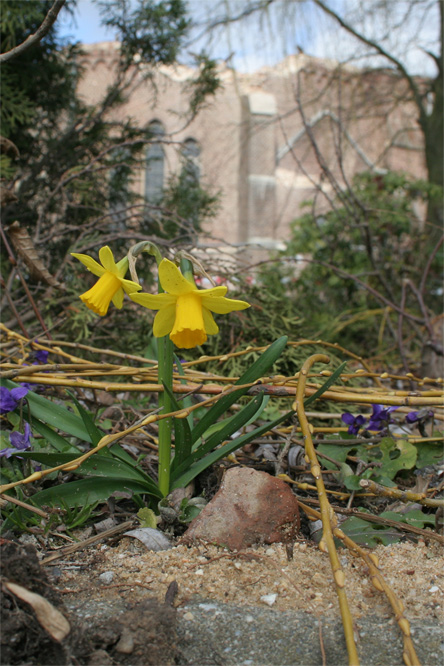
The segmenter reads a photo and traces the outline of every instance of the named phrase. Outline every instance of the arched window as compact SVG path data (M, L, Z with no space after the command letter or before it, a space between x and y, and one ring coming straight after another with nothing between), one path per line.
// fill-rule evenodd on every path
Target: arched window
M184 142L182 147L183 169L187 178L195 184L199 184L201 172L200 165L200 155L201 151L198 142L192 138L187 138Z
M160 140L165 134L163 125L157 120L150 123L148 130L153 139L151 143L148 144L146 152L145 185L145 198L147 202L155 204L159 202L163 195L164 177L164 152L162 144Z

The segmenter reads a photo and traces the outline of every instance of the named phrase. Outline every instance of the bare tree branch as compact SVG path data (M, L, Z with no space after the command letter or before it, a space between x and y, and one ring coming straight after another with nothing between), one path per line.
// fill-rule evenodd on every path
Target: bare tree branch
M426 110L423 103L423 99L419 89L414 79L406 69L402 62L395 57L376 42L369 39L345 22L343 18L332 9L326 5L323 0L314 0L315 4L323 10L327 14L333 18L343 28L357 39L374 49L378 53L392 63L405 79L414 97L415 103L419 111L421 122L427 117Z
M35 33L29 35L25 41L8 51L0 55L0 63L14 59L32 46L40 41L49 31L56 20L58 15L66 0L56 0L48 12L44 20Z

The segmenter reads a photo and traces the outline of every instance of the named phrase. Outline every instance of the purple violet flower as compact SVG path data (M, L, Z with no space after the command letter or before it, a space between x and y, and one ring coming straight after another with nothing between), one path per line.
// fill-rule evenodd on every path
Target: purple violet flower
M38 350L34 352L34 356L36 360L37 363L42 364L46 364L48 361L49 351L43 350Z
M424 423L429 420L434 416L434 412L432 410L422 409L423 410L409 412L405 417L405 421L410 424L418 423Z
M418 415L419 413L420 412L412 411L406 415L405 419L407 423L412 424L418 421L419 419Z
M366 418L361 415L355 416L350 413L343 413L341 416L342 421L349 426L348 430L348 434L357 435L360 429L366 422Z
M24 428L24 434L17 431L11 432L9 436L10 443L13 448L7 448L0 450L0 457L4 457L9 458L18 451L23 451L29 449L31 446L30 438L31 434L31 429L28 423L25 421Z
M28 392L28 388L24 386L17 387L13 389L9 390L5 387L1 386L0 389L0 414L5 414L14 410L17 406L22 398L25 397Z
M384 408L382 405L374 404L372 406L372 413L369 420L369 425L367 426L367 430L375 431L378 432L386 430L389 424L394 422L391 418L391 413L400 407L390 407Z

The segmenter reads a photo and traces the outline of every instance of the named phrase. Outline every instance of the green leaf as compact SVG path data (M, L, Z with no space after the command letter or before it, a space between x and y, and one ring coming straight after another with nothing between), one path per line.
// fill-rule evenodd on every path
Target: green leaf
M139 469L124 462L116 458L109 457L105 458L93 455L86 459L74 472L81 476L103 476L119 478L135 479L149 482L150 478ZM32 459L49 467L53 467L71 462L79 456L71 453L56 453L41 451L26 451L21 454L23 458Z
M70 391L66 391L71 398L75 404L79 412L81 418L86 429L89 434L93 446L97 446L98 442L101 440L104 435L100 429L96 426L91 416L87 411Z
M360 481L363 477L359 475L353 474L346 476L343 480L344 486L349 490L361 490Z
M306 407L320 397L330 386L334 384L337 379L338 379L345 368L348 362L343 362L332 374L320 388L312 395L304 400L304 407Z
M36 393L29 391L26 398L30 408L31 414L41 421L54 427L59 430L86 442L92 441L88 432L81 418L76 414ZM0 384L10 389L21 386L8 380L1 379ZM24 412L29 421L28 411L25 405Z
M281 354L287 344L288 336L282 336L268 347L261 355L239 379L236 383L240 385L253 382L266 375L267 372ZM214 424L226 410L248 392L249 388L243 388L222 397L214 406L209 409L205 415L196 425L192 431L192 439L193 443L198 440L209 427Z
M324 443L326 444L319 444L316 450L320 453L324 454L331 458L339 463L345 463L350 451L357 448L356 444L345 446L330 444ZM337 466L333 463L326 459L322 459L322 466L330 470L336 470Z
M233 415L230 416L217 422L212 426L206 430L202 438L202 439L206 441L212 436L220 431L232 421ZM270 396L262 393L264 400L261 411L259 414L254 413L251 418L244 423L242 427L246 427L255 421L258 417L260 415L264 413L269 402ZM201 440L199 440L193 445L193 450L196 450L200 444ZM274 418L279 418L281 414L281 411L277 409L277 414L274 415Z
M360 488L359 482L361 477L358 475L354 474L352 468L345 462L341 464L339 472L339 478L347 489L354 490L359 490Z
M215 433L204 443L190 454L174 471L171 475L172 481L185 471L192 463L201 458L231 436L235 432L244 426L249 420L258 416L264 407L264 398L267 397L260 393L253 399L241 410L236 414L232 416L222 429Z
M360 518L352 516L341 524L341 528L343 532L357 543L369 547L375 547L381 544L386 545L399 541L403 534L391 527L368 522Z
M188 421L184 419L173 418L173 423L175 436L174 443L174 457L171 464L171 472L187 459L191 452L192 443L191 432ZM175 411L179 411L181 408L170 388L162 381L165 390L170 398L172 407Z
M177 355L173 354L174 361L176 365L177 369L179 375L184 378L180 383L186 385L185 373L181 363ZM188 408L193 405L192 396L185 397L181 401L184 408ZM187 417L187 419L190 429L192 429L194 424L194 415L192 411Z
M134 467L136 467L137 464L130 454L120 445L120 444L116 443L106 449L110 454Z
M431 514L428 515L423 513L421 509L413 509L403 514L393 511L385 511L380 514L381 517L405 523L423 529L426 524L435 525L435 515Z
M171 490L181 487L185 487L197 476L203 471L216 462L245 445L254 439L259 437L271 429L275 427L292 416L296 412L290 411L271 422L269 422L238 438L229 442L212 452L204 458L199 460L193 464L178 478L172 483Z
M137 495L146 494L161 498L161 493L154 484L152 488L148 488L146 483L132 479L104 478L92 477L58 485L41 491L32 496L32 503L38 506L60 506L62 500L70 507L103 502L109 499L113 493L118 491L132 493Z
M380 469L380 473L392 480L401 469L412 469L415 465L417 457L417 451L415 447L406 440L394 440L389 437L384 437L379 444L382 454L382 464Z
M46 441L58 451L61 452L73 452L78 456L82 454L81 450L73 445L67 440L41 421L35 417L32 417L31 422L31 427L44 437Z
M156 516L153 510L147 507L142 507L137 513L137 517L140 522L142 528L147 528L145 527L156 529L157 527L157 523Z
M423 443L414 444L417 451L417 456L416 467L421 470L424 467L441 463L444 459L444 449L441 442L425 442Z

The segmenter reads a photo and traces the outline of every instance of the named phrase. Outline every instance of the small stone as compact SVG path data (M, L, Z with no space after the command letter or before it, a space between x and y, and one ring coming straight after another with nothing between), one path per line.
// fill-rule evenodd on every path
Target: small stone
M107 571L100 574L99 579L101 583L105 584L109 584L113 581L114 577L114 572L112 571Z
M434 593L439 591L439 587L435 585L433 585L429 590L430 593Z
M268 606L272 606L275 602L277 598L278 595L275 593L271 594L269 594L261 596L260 599L262 601L268 605Z
M183 619L189 621L193 621L194 619L194 614L188 611L184 614Z
M105 651L107 650L99 649L93 652L90 656L88 662L88 666L110 666L114 663L112 657Z

